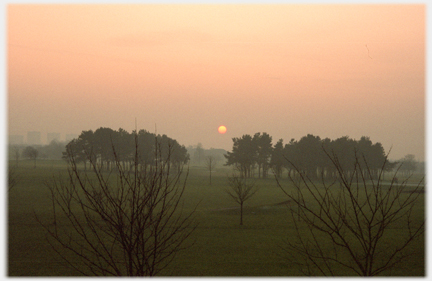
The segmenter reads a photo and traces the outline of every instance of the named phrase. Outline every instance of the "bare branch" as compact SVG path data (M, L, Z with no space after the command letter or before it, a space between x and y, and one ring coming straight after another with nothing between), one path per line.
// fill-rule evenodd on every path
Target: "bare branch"
M135 151L133 156L134 162L130 169L124 168L113 144L112 147L113 168L109 171L103 170L92 150L84 150L91 170L79 171L75 156L69 148L66 152L69 165L67 180L59 176L46 183L51 195L52 205L53 223L39 221L47 232L48 241L59 255L71 266L84 275L140 276L155 276L168 265L178 252L194 244L185 242L197 226L193 218L195 209L188 213L183 212L183 198L188 172L184 175L181 166L175 173L170 169L171 145L163 146L155 137L155 161L149 170L139 164L139 147L135 135ZM76 257L86 266L75 264Z
M293 204L290 208L297 235L298 241L288 242L284 249L292 259L297 254L304 258L295 262L301 264L303 272L309 275L314 274L314 269L323 275L336 275L339 268L345 268L360 276L375 276L391 269L410 256L408 246L414 241L422 237L424 233L424 218L415 220L413 215L415 204L423 200L423 194L419 191L422 187L423 180L413 188L408 188L407 179L398 184L396 178L398 169L387 187L384 183L383 174L387 164L387 154L381 168L377 173L370 170L365 155L359 156L355 151L355 158L349 173L344 169L335 153L330 153L324 149L325 154L332 164L337 173L337 178L340 183L339 187L334 186L334 181L329 183L322 175L321 181L313 181L293 163L286 159L301 182L290 175L291 188L282 187L281 181L276 177L277 184ZM400 228L399 234L400 240L392 244L388 243L394 227Z

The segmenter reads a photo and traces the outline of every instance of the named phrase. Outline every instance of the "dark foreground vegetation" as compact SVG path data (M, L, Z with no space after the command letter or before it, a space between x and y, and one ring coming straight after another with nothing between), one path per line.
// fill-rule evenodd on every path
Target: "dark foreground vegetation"
M243 149L241 139L234 139L233 151L228 154L227 166L218 161L191 162L185 148L166 136L156 136L145 131L130 134L123 132L129 142L128 151L117 145L124 140L114 138L120 131L112 131L103 138L109 140L103 149L97 150L95 137L91 146L82 135L67 146L62 160L42 160L10 158L9 163L8 224L8 276L146 275L173 276L374 276L425 276L424 199L423 173L402 172L403 163L389 162L382 148L376 150L382 165L374 164L368 149L358 149L361 142L372 148L381 146L371 142L368 138L352 142L343 155L350 155L343 158L331 143L310 135L297 142L291 141L285 148L296 148L296 154L280 153L280 160L285 162L278 168L274 151L284 147L281 140L273 147L270 140L270 153L263 156L263 144L250 153L254 159L246 166L228 159ZM317 139L320 146L312 158L306 151L310 147L298 145L307 142L316 144ZM325 164L314 166L304 159L318 159ZM265 135L256 134L255 140ZM94 137L96 132L86 133Z

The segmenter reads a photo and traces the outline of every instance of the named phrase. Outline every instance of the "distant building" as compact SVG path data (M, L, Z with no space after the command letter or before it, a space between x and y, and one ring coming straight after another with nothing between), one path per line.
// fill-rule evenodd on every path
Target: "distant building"
M74 134L66 134L65 140L67 141L65 142L69 142L74 139L78 137L78 135Z
M9 135L9 141L8 141L10 145L24 145L24 136L22 135Z
M58 141L56 142L60 141L60 133L47 133L47 143L49 144L54 140Z
M27 132L27 145L41 145L41 133L37 131L30 131L32 132Z

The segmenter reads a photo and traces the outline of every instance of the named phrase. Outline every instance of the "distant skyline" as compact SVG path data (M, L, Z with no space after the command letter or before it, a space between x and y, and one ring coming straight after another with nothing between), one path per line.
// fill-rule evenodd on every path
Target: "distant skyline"
M49 144L52 140L56 140L62 142L66 142L78 137L80 134L63 134L56 132L48 132L48 133L37 131L28 131L25 135L15 134L9 134L7 137L9 144L28 145L44 145Z
M287 143L293 138L297 140L308 134L331 139L348 136L356 140L368 135L373 142L381 142L387 152L392 146L391 159L398 159L413 153L419 161L425 161L425 126L426 6L422 4L395 5L391 4L366 5L352 4L304 5L282 4L201 5L197 4L85 5L52 5L8 4L7 9L7 61L8 135L27 135L27 131L39 131L44 135L51 132L80 134L84 130L95 130L100 127L122 128L130 132L135 128L135 119L138 128L167 135L185 146L201 144L206 148L232 149L232 138L264 131L273 137L273 145L281 138ZM226 134L217 133L220 125L227 126Z

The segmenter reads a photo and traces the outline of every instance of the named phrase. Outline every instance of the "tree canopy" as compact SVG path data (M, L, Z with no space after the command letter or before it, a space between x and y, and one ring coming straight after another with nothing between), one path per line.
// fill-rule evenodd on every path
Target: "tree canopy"
M272 138L268 133L256 133L253 137L249 135L244 135L240 138L233 138L233 149L225 155L227 161L226 165L234 165L240 172L243 177L252 177L254 168L258 166L258 176L266 177L269 169L272 168L279 177L283 168L287 170L289 174L296 170L302 171L306 175L311 178L317 178L323 175L326 177L336 177L337 173L326 156L326 152L336 157L344 171L348 174L352 172L353 164L359 157L363 163L367 165L373 174L378 172L386 158L384 149L381 143L373 143L369 137L364 136L357 140L345 136L332 140L328 138L322 139L320 137L309 134L303 137L299 140L291 139L289 143L283 145L283 139L279 139L273 147ZM392 169L395 163L391 163L387 160L386 169L388 170Z
M157 135L144 130L128 132L121 128L117 131L110 128L101 127L94 131L90 130L82 132L79 136L68 143L63 157L66 161L68 155L73 155L75 163L84 163L85 169L89 161L89 156L94 157L102 168L110 169L114 162L117 160L121 162L123 167L130 166L134 160L136 148L138 151L138 162L145 169L154 164L157 157L164 159L170 159L169 165L177 167L188 162L190 158L185 146L179 144L176 140L172 139L165 135ZM160 151L160 155L156 156L156 148ZM137 143L133 140L137 137Z

